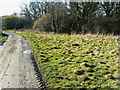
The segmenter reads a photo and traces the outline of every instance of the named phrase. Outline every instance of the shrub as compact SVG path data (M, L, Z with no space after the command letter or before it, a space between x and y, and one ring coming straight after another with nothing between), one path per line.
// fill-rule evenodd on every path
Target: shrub
M31 20L27 18L21 18L22 22L23 28L27 29L31 29L33 25L33 20Z
M39 29L41 31L51 31L52 29L52 18L50 14L44 14L41 18L36 21L35 22L33 26L33 29Z
M2 20L3 26L2 24L3 29L19 29L23 27L23 25L20 17L13 15L9 15L11 16L4 16L2 19Z

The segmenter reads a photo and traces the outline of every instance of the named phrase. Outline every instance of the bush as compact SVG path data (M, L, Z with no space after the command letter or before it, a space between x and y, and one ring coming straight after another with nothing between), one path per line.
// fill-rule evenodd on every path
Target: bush
M2 19L2 20L3 26L2 24L3 29L18 29L23 28L23 25L20 17L13 15L9 16L4 16Z
M33 21L27 18L21 18L23 27L25 29L31 29L33 25Z
M39 19L36 21L35 22L33 26L33 29L39 29L41 31L51 31L52 29L52 18L50 14L46 14L44 15Z
M102 16L101 21L99 19L100 22L99 25L102 33L107 34L115 34L113 35L117 34L116 35L120 33L119 30L119 26L120 24L119 23L120 19L118 18L119 19L112 17L103 17Z

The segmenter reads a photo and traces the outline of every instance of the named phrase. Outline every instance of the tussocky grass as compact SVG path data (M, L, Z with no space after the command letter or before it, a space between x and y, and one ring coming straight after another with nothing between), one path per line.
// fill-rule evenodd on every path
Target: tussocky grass
M38 60L39 64L44 75L50 88L118 88L119 83L120 84L116 78L118 77L118 67L119 69L118 62L118 54L119 56L118 47L118 36L108 35L92 35L90 34L82 35L76 34L78 35L73 34L73 35L64 34L44 33L38 33L40 34L33 32L20 32L10 31L24 36L29 40L32 47Z

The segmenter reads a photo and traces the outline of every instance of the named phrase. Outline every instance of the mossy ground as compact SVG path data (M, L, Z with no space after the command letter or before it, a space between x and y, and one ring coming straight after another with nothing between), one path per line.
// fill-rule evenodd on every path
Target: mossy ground
M38 60L42 71L47 81L47 84L52 88L75 88L73 87L82 88L98 88L96 87L105 88L115 88L119 87L116 85L120 84L116 78L118 75L118 53L119 55L118 48L118 36L106 35L94 35L88 34L84 35L80 35L54 34L39 34L35 33L15 32L22 35L28 38Z

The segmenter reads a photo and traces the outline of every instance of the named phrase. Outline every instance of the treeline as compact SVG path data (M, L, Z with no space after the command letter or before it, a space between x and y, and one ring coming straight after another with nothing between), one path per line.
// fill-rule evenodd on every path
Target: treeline
M22 4L21 7L21 22L22 20L21 28L31 28L36 29L42 31L52 32L59 33L66 33L71 34L71 32L78 33L99 33L108 34L112 34L117 35L115 34L120 34L120 28L119 30L120 22L120 2L30 2L28 6L27 4ZM4 22L4 19L3 20Z

